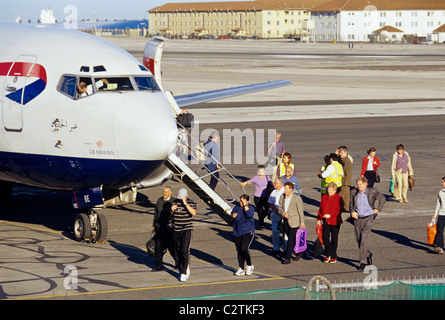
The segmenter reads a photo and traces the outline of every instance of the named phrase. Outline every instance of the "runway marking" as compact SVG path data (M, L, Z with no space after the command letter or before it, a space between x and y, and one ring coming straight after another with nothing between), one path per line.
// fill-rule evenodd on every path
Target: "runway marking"
M166 289L190 287L195 287L221 285L239 283L245 283L261 281L276 280L286 279L280 276L267 274L255 271L253 274L259 276L259 278L241 279L222 281L203 283L183 283L171 285L158 286L135 288L116 289L99 291L79 292L71 292L67 291L64 293L43 295L31 296L27 296L5 299L6 300L20 300L45 299L63 297L70 297L86 295L93 295L113 293L118 293L155 290L158 289ZM62 232L56 231L30 226L23 223L12 222L1 220L0 223L8 225L16 226L25 228L36 231L63 236ZM231 268L224 265L215 264L204 260L192 257L191 260L204 264L226 269L228 270ZM124 244L119 244L115 243L113 245L127 246ZM138 248L141 250L145 250L145 248Z
M16 226L27 228L33 230L50 233L59 235L63 236L63 233L59 231L57 231L46 229L34 227L28 225L23 223L12 222L1 220L0 219L0 223Z
M276 276L272 278L249 279L241 280L234 280L214 282L207 283L187 284L182 284L161 286L147 287L137 288L117 289L100 291L80 292L60 294L25 297L6 299L7 300L21 300L42 299L62 297L89 295L115 293L133 292L138 291L175 288L194 287L206 286L227 284L236 283L243 283L259 281L278 280L286 279L280 276ZM261 274L256 272L253 274ZM179 296L174 298L180 298Z

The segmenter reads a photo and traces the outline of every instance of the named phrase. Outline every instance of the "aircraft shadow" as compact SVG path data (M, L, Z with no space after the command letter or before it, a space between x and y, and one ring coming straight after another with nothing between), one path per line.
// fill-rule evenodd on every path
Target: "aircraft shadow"
M62 232L64 235L72 232L72 227L74 219L78 211L73 208L69 193L61 191L49 191L29 188L27 189L21 189L17 192L14 192L10 200L6 203L0 204L0 219L6 221L23 223L41 225L53 230Z

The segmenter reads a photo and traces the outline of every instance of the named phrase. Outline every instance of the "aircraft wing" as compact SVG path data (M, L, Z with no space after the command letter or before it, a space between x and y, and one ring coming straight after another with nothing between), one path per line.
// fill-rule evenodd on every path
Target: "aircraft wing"
M291 81L282 80L277 81L273 81L262 83L242 86L230 88L222 89L190 94L176 96L174 97L179 107L182 107L201 103L215 100L222 99L245 94L276 88L284 86L291 85Z

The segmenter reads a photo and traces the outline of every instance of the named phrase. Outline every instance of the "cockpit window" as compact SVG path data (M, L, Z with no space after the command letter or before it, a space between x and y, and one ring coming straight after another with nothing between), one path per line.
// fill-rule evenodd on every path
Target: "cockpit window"
M153 77L134 77L134 78L139 90L160 90L156 82Z
M90 96L98 92L106 92L113 91L117 92L126 91L132 91L136 90L141 91L161 91L154 77L150 76L138 76L116 77L98 77L94 78L87 76L79 76L66 74L61 77L57 88L59 92L74 100L78 100L88 96Z
M104 66L102 65L98 65L100 66L94 66L93 69L94 72L105 72L106 70Z
M74 99L76 94L76 82L77 78L74 76L64 76L60 79L59 83L58 90L64 94Z
M105 78L95 78L95 81L96 87L99 92L102 91L125 91L134 90L133 86L130 80L130 78L126 77L109 77Z
M60 80L58 87L58 91L67 96L71 98L76 100L87 96L93 94L94 90L93 89L92 82L90 77L79 77L72 75L63 75Z

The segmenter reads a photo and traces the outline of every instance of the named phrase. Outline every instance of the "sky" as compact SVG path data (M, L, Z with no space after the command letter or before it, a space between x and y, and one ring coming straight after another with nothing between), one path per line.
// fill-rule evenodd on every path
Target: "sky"
M147 10L169 3L192 2L215 2L220 0L132 0L38 0L0 0L0 22L15 22L16 18L20 16L25 23L30 19L35 24L39 18L41 10L50 8L54 13L55 18L60 22L73 12L71 5L76 8L79 20L84 19L97 19L101 20L110 19L139 19L148 18ZM225 1L240 1L238 0L224 0Z

